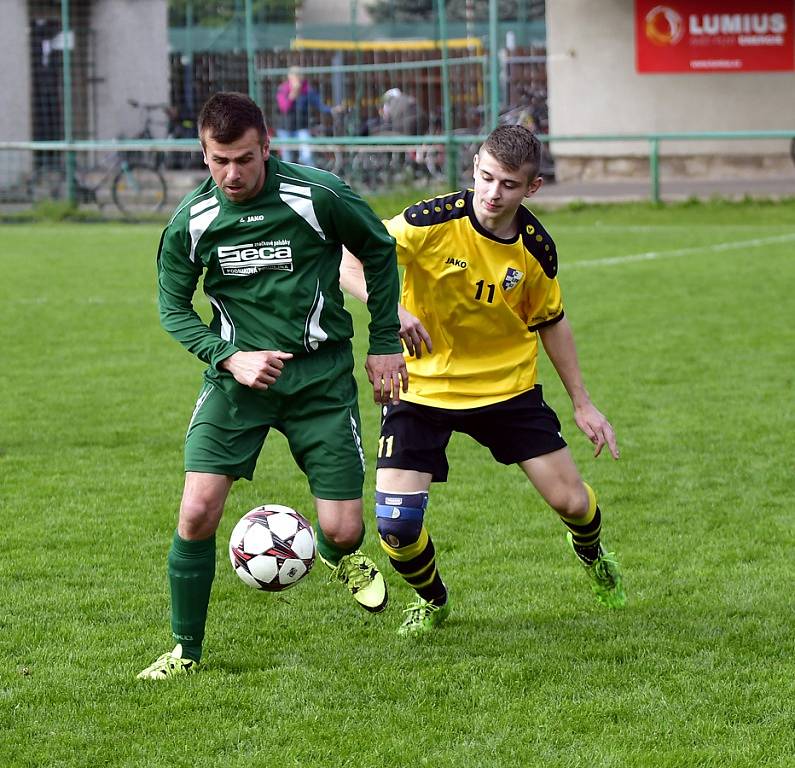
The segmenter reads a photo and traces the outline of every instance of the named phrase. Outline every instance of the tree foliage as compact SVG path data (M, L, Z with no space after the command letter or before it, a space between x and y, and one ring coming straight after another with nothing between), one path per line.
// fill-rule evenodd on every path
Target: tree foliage
M190 15L194 26L223 26L236 19L243 19L245 11L245 0L169 0L169 21L172 26L185 26ZM296 7L300 7L302 0L252 0L252 9L255 22L290 22L294 20Z
M393 22L432 21L436 12L436 0L374 0L367 8L375 22ZM521 18L528 20L543 19L545 14L545 0L498 0L498 17L503 20L513 20ZM489 11L489 0L446 0L445 8L448 20L455 21L467 20L469 11L473 20L484 21L488 19Z

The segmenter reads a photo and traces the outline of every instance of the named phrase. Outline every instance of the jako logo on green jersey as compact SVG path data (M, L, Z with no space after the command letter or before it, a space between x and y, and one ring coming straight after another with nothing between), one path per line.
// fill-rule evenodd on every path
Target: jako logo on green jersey
M289 240L275 241L228 246L219 246L217 252L219 261L223 274L232 276L236 275L243 276L252 275L264 270L276 270L293 271L292 252Z

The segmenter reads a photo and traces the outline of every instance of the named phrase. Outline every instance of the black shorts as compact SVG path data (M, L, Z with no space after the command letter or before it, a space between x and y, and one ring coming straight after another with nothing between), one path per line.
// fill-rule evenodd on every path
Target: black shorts
M489 449L496 460L504 464L513 464L561 449L567 445L560 432L560 423L554 411L543 401L541 385L536 385L533 389L503 402L481 407L465 409L445 409L402 401L398 405L385 405L378 451L377 467L413 470L431 474L434 482L446 482L449 468L446 456L446 448L453 431L467 434Z

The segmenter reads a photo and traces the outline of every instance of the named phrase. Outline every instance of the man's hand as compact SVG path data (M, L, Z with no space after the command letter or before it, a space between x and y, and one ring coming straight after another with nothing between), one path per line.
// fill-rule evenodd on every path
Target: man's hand
M399 353L385 355L368 355L365 364L366 371L373 388L375 402L383 405L391 402L396 404L400 398L400 389L405 393L408 389L408 373L403 355Z
M427 331L419 319L407 311L402 305L398 305L398 315L400 322L400 329L399 334L404 344L409 355L418 358L422 358L422 344L424 343L429 353L432 352L432 344L431 339Z
M574 417L577 425L595 446L594 457L598 457L606 444L614 459L619 459L619 454L614 429L606 418L591 402L575 408Z
M230 372L239 383L254 389L267 390L281 374L285 362L293 357L292 353L277 351L238 351L222 361L220 367Z

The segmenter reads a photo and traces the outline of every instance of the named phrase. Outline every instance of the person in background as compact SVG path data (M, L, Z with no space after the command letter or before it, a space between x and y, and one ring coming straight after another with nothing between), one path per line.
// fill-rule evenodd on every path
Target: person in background
M283 138L309 139L311 135L310 126L323 114L332 114L334 110L323 102L318 93L305 78L299 67L292 67L288 70L287 79L279 85L276 96L279 118L277 129L277 136ZM313 156L310 144L300 144L298 153L299 163L312 166ZM281 159L288 162L294 162L295 152L293 148L285 147L280 153Z

